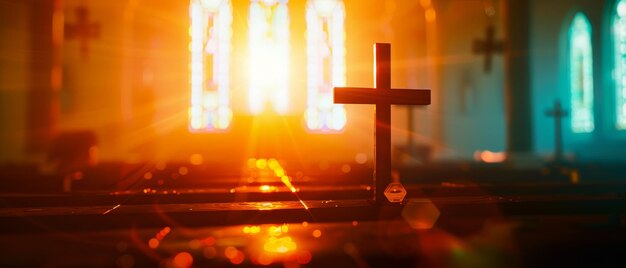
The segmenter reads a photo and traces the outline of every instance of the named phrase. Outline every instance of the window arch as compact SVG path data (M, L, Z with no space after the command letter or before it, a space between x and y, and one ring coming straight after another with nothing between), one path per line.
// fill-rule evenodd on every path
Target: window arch
M574 18L569 28L569 64L571 107L572 112L571 121L571 130L575 133L588 133L594 131L593 102L593 62L591 38L591 26L586 16L579 12Z
M620 130L626 130L626 0L619 0L614 11L612 25L614 44L614 73L616 105L616 127Z

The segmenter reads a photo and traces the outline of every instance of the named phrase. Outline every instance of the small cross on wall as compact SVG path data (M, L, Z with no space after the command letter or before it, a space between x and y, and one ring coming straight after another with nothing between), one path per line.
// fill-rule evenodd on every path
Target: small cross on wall
M334 102L346 104L371 104L375 105L375 162L374 181L372 186L373 192L373 198L376 204L383 204L387 203L384 191L392 182L391 173L391 105L429 105L431 102L431 97L430 90L423 89L419 90L397 89L391 88L391 44L376 43L374 47L375 64L375 88L368 88L336 87L334 90Z
M77 38L80 42L81 55L83 59L87 58L89 53L89 43L90 39L97 38L100 36L100 24L89 21L89 13L88 9L84 6L78 6L75 11L77 22L72 24L65 24L65 37L69 40Z
M562 119L568 116L568 111L563 109L559 100L557 99L554 103L554 107L551 109L546 111L545 114L546 116L554 118L555 131L554 135L555 143L554 162L561 162L563 159L563 151L562 128Z
M473 44L473 50L474 54L484 54L484 69L485 73L490 73L492 66L492 58L495 53L502 53L504 50L504 42L501 40L495 40L495 29L493 25L489 25L486 29L485 34L485 40L475 40Z

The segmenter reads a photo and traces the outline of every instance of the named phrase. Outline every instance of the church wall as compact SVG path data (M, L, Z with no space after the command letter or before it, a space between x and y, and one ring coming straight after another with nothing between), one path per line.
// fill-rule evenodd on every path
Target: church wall
M616 131L613 123L614 113L614 87L612 75L612 40L610 36L610 18L614 1L585 1L581 0L563 1L543 1L537 0L532 2L531 35L531 70L534 132L534 139L535 151L539 154L545 156L552 155L554 148L554 119L544 115L546 110L552 107L555 99L560 99L565 109L571 111L569 103L569 82L567 46L567 33L569 25L577 11L583 12L589 19L592 29L592 38L594 69L594 106L595 128L591 134L573 134L570 127L570 117L563 119L564 152L582 161L618 161L626 159L626 134Z
M23 155L26 130L25 124L26 104L29 84L27 79L29 70L29 63L30 59L28 51L29 39L29 12L28 1L0 1L0 8L0 129L0 161L13 160L19 160Z
M79 37L71 37L66 32L63 49L63 86L61 90L61 113L59 123L59 131L92 130L98 137L101 157L105 159L119 157L120 149L120 134L123 130L121 86L122 82L123 22L124 11L127 1L90 1L64 0L65 25L74 25L78 23L77 9L84 6L88 12L87 23L95 25L99 28L94 36L86 37L85 42Z
M484 55L472 53L472 46L475 39L485 39L485 29L491 22L495 28L495 39L500 41L503 37L503 28L500 11L497 1L493 3L494 17L487 17L485 11L487 7L484 1L435 1L438 12L438 18L441 40L440 66L441 72L440 76L441 86L441 98L443 130L443 138L442 159L471 159L476 150L505 151L505 143L504 84L503 59L501 52L493 54L491 70L487 73L484 69Z

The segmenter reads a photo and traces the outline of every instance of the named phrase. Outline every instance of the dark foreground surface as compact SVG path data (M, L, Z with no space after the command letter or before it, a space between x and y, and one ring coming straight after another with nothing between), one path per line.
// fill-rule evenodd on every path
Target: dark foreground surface
M468 194L457 196L433 195L451 187L426 187L411 186L408 193L431 192L430 196L417 197L412 193L402 206L375 206L364 199L316 199L312 197L345 196L366 196L370 193L365 186L332 191L327 189L316 194L316 189L301 189L297 195L290 192L246 193L213 194L200 191L162 194L148 194L132 203L137 194L105 193L43 195L2 195L4 208L0 209L0 243L2 247L0 262L3 266L90 267L133 267L246 266L267 265L291 267L501 267L573 266L620 267L626 266L626 197L616 194L500 195L481 195L478 190L464 189ZM240 202L218 202L229 195ZM175 203L176 197L197 202ZM301 195L309 195L312 200L298 200Z

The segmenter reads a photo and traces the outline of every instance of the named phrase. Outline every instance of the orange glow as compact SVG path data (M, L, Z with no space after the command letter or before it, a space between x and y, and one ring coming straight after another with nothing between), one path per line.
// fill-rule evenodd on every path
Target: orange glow
M292 185L289 177L287 176L283 176L282 178L281 176L281 180L290 190L290 191L294 193L297 192L297 189Z
M188 173L188 168L183 166L184 167L180 167L178 171L180 175L187 175Z
M204 161L204 159L202 155L200 154L192 154L189 159L190 163L193 165L202 165Z
M264 245L264 250L268 252L275 253L286 253L292 251L294 251L297 247L296 243L295 243L291 237L287 236L280 238L275 237L271 236L273 237L269 237L267 241Z
M268 160L268 165L270 169L274 170L278 168L280 168L280 164L279 163L276 159L273 158Z
M505 161L506 159L506 153L504 152L494 152L487 150L483 151L476 151L474 154L474 158L479 161L486 163L500 163Z
M203 251L203 255L208 259L212 259L216 257L217 255L217 249L216 251L215 247L206 247Z
M191 41L189 45L191 56L190 68L191 76L191 105L189 112L190 129L194 131L220 131L228 128L232 119L232 111L230 107L230 60L232 27L232 7L230 1L191 0L190 9L190 18L191 24L189 30ZM209 66L214 66L208 71Z
M193 258L191 254L187 252L179 252L174 258L173 263L175 267L190 267L193 263Z
M210 236L211 237L208 237L203 240L203 244L207 246L213 246L215 242L215 238L214 238Z
M285 224L281 226L270 226L268 230L267 231L268 235L273 236L279 236L283 234L288 232L288 225Z
M249 11L249 81L249 109L254 114L258 114L265 110L267 104L271 104L274 111L280 114L286 113L288 108L289 44L289 16L287 8L287 1L251 1Z
M273 259L270 255L265 253L260 253L257 259L258 264L265 265L265 266L269 265L273 263Z
M312 257L312 254L308 251L301 251L297 256L297 260L299 264L307 264L311 261Z
M259 226L246 226L243 228L243 232L246 234L256 234L260 232L261 231L261 227Z
M148 242L148 246L152 249L156 249L159 245L160 244L159 240L155 238L151 238Z
M229 259L231 263L236 265L240 264L244 261L245 257L242 251L237 251L235 257Z
M346 52L345 39L345 9L343 1L335 0L307 0L306 14L307 28L306 32L307 36L307 108L304 116L308 130L315 132L338 132L344 129L347 122L347 115L343 105L333 103L333 88L345 86L346 78L346 66L345 62Z
M431 23L435 21L436 19L436 10L435 12L434 8L428 8L425 13L425 18L427 22Z
M237 251L238 251L235 247L229 246L230 247L226 247L224 251L224 255L228 258L231 259L235 257L236 257Z
M267 166L267 160L265 159L260 159L256 160L256 167L259 169L265 169Z
M247 164L248 168L252 169L256 167L256 159L254 158L250 158L247 160Z
M404 207L401 214L403 218L412 228L420 230L428 229L432 229L436 223L440 215L440 211L431 200L427 199L415 199L409 201Z
M341 171L344 173L349 173L351 170L351 166L348 164L343 164L341 168Z
M277 188L274 186L267 185L263 185L259 187L259 190L264 193L268 193L277 191Z
M359 164L365 164L367 161L367 155L364 153L359 153L355 155L355 162Z
M224 255L228 258L231 263L236 264L241 264L245 258L244 253L234 247L230 246L225 248Z
M312 232L313 237L317 238L321 237L322 233L321 230L317 229Z

